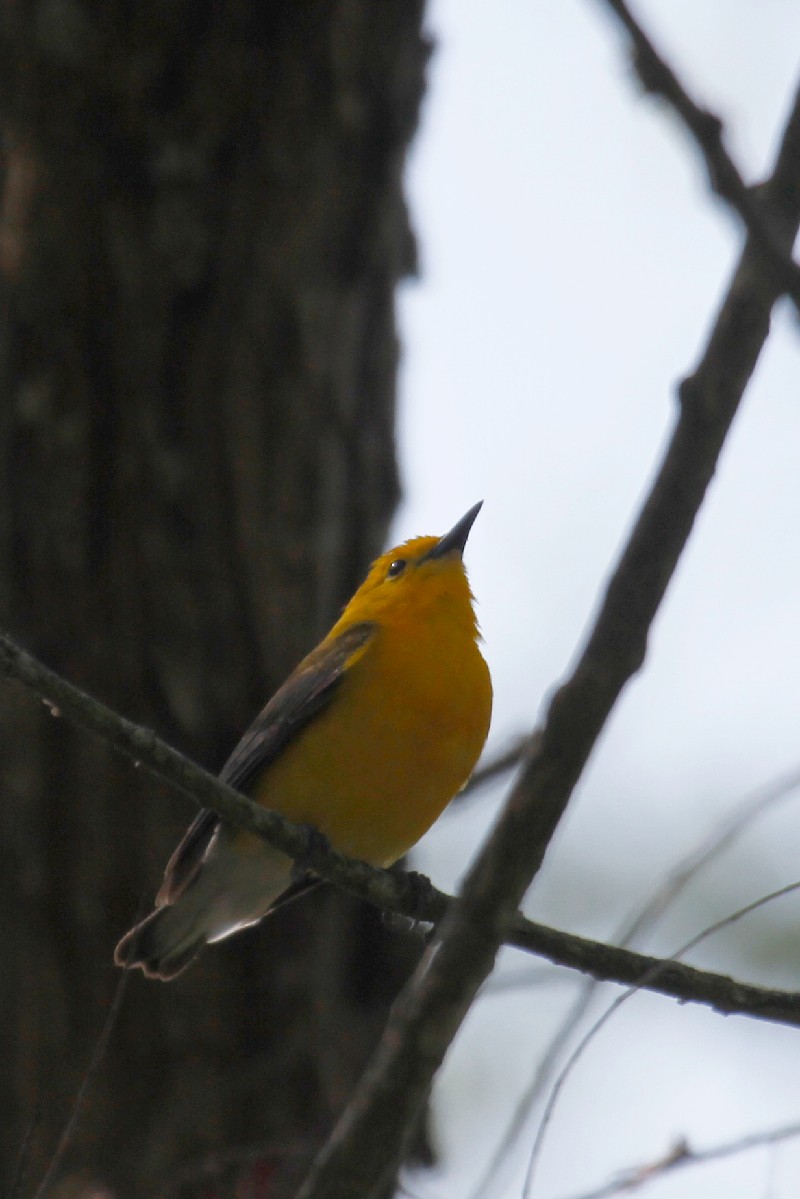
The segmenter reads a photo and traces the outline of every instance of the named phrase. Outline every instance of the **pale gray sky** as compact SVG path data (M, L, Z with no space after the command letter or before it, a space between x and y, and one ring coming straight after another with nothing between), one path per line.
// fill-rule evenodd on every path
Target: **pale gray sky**
M423 279L403 289L404 356L400 445L407 496L393 529L397 537L443 531L478 497L486 502L467 549L496 689L494 742L531 725L546 693L569 666L602 584L672 424L674 384L696 359L741 239L734 221L709 197L695 152L664 106L636 97L619 36L597 0L435 0L428 19L437 43L422 128L408 173ZM606 937L666 870L747 791L800 761L800 688L800 345L792 315L782 307L691 543L655 628L646 670L625 694L527 904L532 915ZM536 1199L560 1199L599 1184L624 1165L660 1155L681 1135L699 1147L800 1116L800 1034L638 996L609 1023L564 1091L542 1159ZM800 3L790 0L644 0L636 9L692 91L726 120L731 149L749 179L766 169L800 69ZM460 1037L437 1087L444 1169L413 1184L430 1199L467 1197L537 1059L537 1050L569 991L562 987L483 999ZM681 905L652 946L669 953L701 926L768 890L800 877L800 798L747 837ZM753 919L742 939L721 939L696 954L696 960L754 977L766 958L776 984L800 987L800 933L769 958L764 921ZM766 1193L766 1155L760 1152L660 1182L648 1191L656 1199L702 1196L749 1199ZM449 887L464 868L491 813L485 802L445 818L428 838L417 861ZM795 1199L800 1187L800 1146L776 1154L771 1199ZM800 897L773 913L782 933L800 924ZM519 1165L482 1199L520 1195Z

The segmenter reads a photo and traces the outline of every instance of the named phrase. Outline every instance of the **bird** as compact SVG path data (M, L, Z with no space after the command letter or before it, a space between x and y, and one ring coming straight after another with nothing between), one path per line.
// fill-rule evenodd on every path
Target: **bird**
M395 863L418 841L467 781L481 753L489 729L493 693L463 559L467 539L483 501L473 506L443 537L415 537L379 556L328 634L299 664L246 731L219 774L220 779L262 805L299 824L310 826L346 855L386 868ZM225 823L210 810L201 810L168 862L153 912L126 933L115 948L114 962L125 969L140 968L147 977L169 981L181 973L205 947L255 923L316 880L310 874L298 880L292 859L257 836Z

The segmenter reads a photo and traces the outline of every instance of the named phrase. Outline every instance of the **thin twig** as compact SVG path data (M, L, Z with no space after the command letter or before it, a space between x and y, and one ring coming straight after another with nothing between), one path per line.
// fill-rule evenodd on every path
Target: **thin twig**
M531 1197L534 1177L546 1133L550 1125L559 1098L568 1079L587 1047L622 1005L642 988L635 984L618 996L581 1039L567 1060L554 1084L544 1110L534 1143L523 1188L523 1199ZM651 974L655 974L669 963L677 960L706 940L756 910L778 899L800 890L800 881L795 881L771 892L745 905L696 934L665 961L653 967Z
M475 792L500 778L520 765L526 753L533 748L536 734L519 736L510 743L507 748L480 762L468 782L456 798L456 802L473 798Z
M58 1144L41 1181L32 1199L44 1199L55 1180L63 1162L64 1157L72 1142L88 1091L104 1055L119 1014L129 978L128 972L124 972L118 979L112 1001L79 1087L71 1105L70 1113Z
M380 1044L354 1096L299 1192L298 1199L344 1199L355 1194L372 1196L395 1175L415 1119L430 1090L432 1080L493 962L526 890L535 874L601 731L622 690L644 662L649 629L688 538L746 386L768 334L771 309L782 289L749 239L699 367L680 387L681 412L674 435L610 583L587 643L572 675L551 700L539 745L529 757L499 819L467 875L457 904L451 906L412 978L394 1006ZM797 95L783 138L776 167L764 193L789 251L800 220L800 99Z
M505 1161L509 1160L513 1148L529 1121L532 1110L548 1083L567 1042L585 1013L599 980L590 978L584 981L538 1062L533 1077L516 1107L508 1125L474 1189L470 1192L470 1199L484 1199L494 1178Z
M41 1097L37 1102L22 1140L8 1188L5 1194L5 1199L18 1199L22 1192L30 1162L32 1148L34 1137L41 1124L42 1116Z
M495 781L521 765L526 755L534 751L539 734L537 730L532 733L526 733L518 736L491 758L481 759L469 781L457 796L458 801L473 796L476 791Z
M626 1169L616 1177L597 1189L574 1196L571 1199L609 1199L623 1192L630 1192L669 1173L689 1167L717 1161L759 1148L769 1147L800 1136L800 1121L756 1133L752 1133L701 1151L694 1149L683 1139L670 1148L661 1158Z
M746 230L778 278L781 289L789 295L796 307L800 308L800 267L791 256L791 247L787 250L756 189L747 185L724 144L724 126L719 117L696 103L651 40L624 0L600 0L615 17L630 36L633 66L644 91L662 97L674 110L692 137L705 163L710 187L740 218Z
M788 798L800 787L800 769L796 768L748 796L690 851L654 891L642 908L629 918L613 938L615 944L625 949L659 918L694 877L733 843L753 821L779 802ZM599 980L590 978L581 984L573 1002L550 1040L529 1084L515 1108L514 1114L471 1195L471 1199L479 1199L487 1193L491 1182L521 1135L561 1056L588 1008Z
M733 811L698 844L666 877L639 912L615 940L620 945L629 945L657 920L685 887L704 869L734 842L758 818L780 802L791 797L800 786L800 768L795 768L757 790L740 802Z

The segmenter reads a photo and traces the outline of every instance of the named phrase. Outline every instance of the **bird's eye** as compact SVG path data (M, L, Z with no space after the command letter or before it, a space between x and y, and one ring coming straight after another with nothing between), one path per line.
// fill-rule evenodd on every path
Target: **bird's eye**
M396 578L403 572L407 564L405 559L400 558L392 561L387 571L387 578Z

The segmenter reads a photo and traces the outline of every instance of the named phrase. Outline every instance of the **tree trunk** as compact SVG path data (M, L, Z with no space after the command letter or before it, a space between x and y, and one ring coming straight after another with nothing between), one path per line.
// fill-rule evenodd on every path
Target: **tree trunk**
M383 539L398 491L394 452L395 284L414 264L401 187L403 158L416 121L425 58L419 2L228 0L165 4L142 0L93 5L72 0L22 0L4 6L0 62L0 116L4 146L0 235L0 454L0 619L27 647L79 684L216 770L259 706L331 620ZM343 898L322 892L217 948L172 985L131 977L120 1017L62 1170L64 1194L100 1183L121 1196L167 1193L232 1193L218 1179L250 1172L251 1194L282 1196L343 1105L417 947L410 940L384 934L378 918ZM33 1122L24 1193L38 1180L60 1134L119 978L111 963L112 946L156 888L167 856L193 811L12 687L2 688L2 804L0 808L0 1133L6 1178Z

